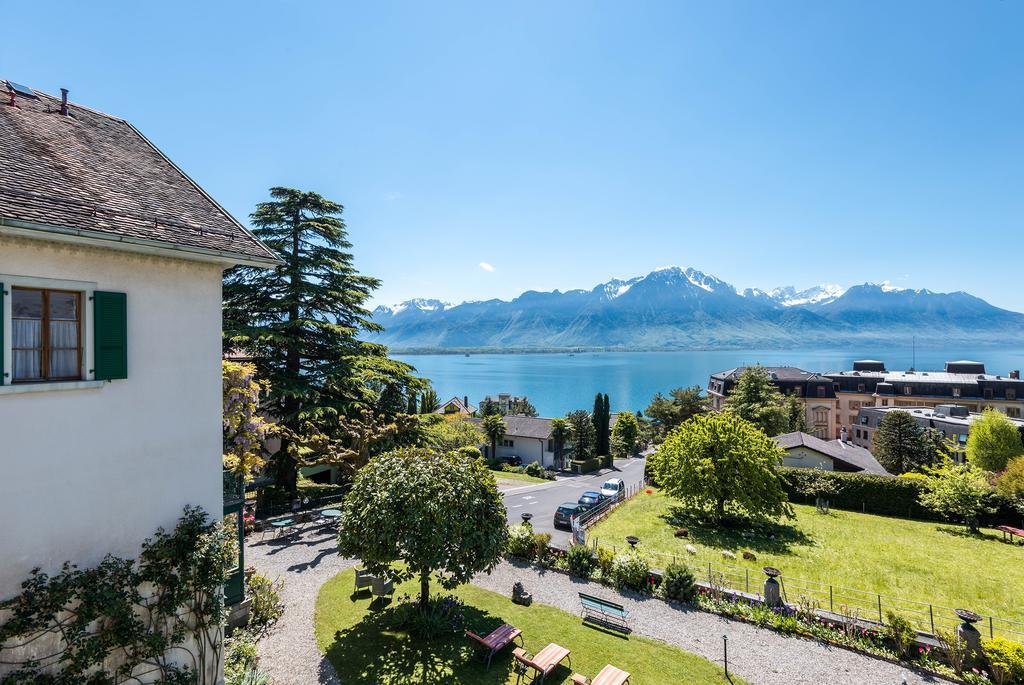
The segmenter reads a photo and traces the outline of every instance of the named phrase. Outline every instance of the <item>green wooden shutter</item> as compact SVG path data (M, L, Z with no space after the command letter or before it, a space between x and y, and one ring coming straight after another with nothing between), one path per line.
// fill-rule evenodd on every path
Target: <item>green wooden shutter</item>
M94 379L99 380L127 379L127 305L125 293L94 291Z
M0 282L0 385L6 384L6 376L7 372L4 366L5 336L4 338L4 307L6 299L6 292L4 289L4 284Z

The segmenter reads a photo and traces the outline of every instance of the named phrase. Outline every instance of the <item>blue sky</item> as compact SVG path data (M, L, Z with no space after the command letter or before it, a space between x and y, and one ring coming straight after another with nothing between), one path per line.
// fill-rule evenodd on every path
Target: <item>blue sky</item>
M359 269L384 279L377 303L423 296L455 301L513 296L523 290L588 287L610 277L638 275L667 264L686 264L712 273L740 287L881 281L936 290L968 290L998 305L1024 311L1019 262L1024 244L1024 58L1024 3L986 2L690 2L344 3L333 2L5 3L0 75L52 93L67 86L74 101L130 119L242 221L273 184L313 189L344 203Z

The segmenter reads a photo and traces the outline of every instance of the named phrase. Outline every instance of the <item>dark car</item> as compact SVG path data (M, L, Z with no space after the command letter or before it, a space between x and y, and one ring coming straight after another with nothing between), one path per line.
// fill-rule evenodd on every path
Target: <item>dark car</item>
M511 456L501 457L501 461L513 467L522 465L522 459L518 456L513 455Z
M571 521L572 517L582 513L583 509L580 505L576 503L569 502L559 505L554 514L554 526L557 528L571 528Z
M594 491L587 491L582 494L578 500L578 504L582 507L584 511L588 510L596 506L602 500L601 493Z

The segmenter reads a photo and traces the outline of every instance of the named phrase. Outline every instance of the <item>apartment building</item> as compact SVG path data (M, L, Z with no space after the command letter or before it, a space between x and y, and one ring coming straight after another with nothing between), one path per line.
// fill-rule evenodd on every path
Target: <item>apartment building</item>
M969 412L967 407L963 405L944 404L932 407L886 406L865 407L860 410L856 424L849 434L850 441L855 445L869 449L873 446L874 436L885 416L892 411L905 411L923 428L939 430L956 448L957 455L962 455L965 451L971 424L982 416L979 412ZM1024 419L1009 418L1018 429L1024 439Z
M1013 419L1021 419L1024 414L1024 384L1017 369L1004 376L987 373L984 363L966 360L946 362L942 371L889 371L882 360L860 360L853 362L853 369L819 374L792 367L765 367L781 391L801 397L807 409L807 432L824 439L839 438L843 428L847 429L855 440L860 410L869 407L932 408L946 404L961 404L970 413L978 413L987 408L993 408ZM746 367L711 374L708 386L708 396L713 408L721 409L727 396Z

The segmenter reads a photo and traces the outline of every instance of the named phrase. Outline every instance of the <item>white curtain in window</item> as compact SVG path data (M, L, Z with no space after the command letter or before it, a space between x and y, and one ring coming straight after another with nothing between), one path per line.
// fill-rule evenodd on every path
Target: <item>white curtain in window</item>
M39 378L41 374L41 357L39 349L30 349L24 350L14 349L13 354L13 376L15 380L32 379ZM33 320L15 319L12 323L12 348L41 348L41 320Z
M78 325L76 321L50 321L50 366L49 373L52 378L65 378L79 375L77 345L78 347Z

